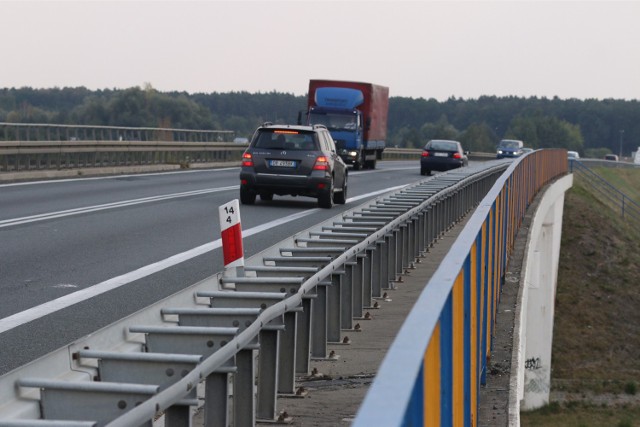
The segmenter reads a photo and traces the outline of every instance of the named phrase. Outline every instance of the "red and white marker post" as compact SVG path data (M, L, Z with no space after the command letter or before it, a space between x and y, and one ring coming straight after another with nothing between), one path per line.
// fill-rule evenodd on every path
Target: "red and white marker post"
M232 272L232 268L237 276L244 276L244 259L242 233L239 208L239 201L236 199L219 207L219 216L224 260L225 276Z

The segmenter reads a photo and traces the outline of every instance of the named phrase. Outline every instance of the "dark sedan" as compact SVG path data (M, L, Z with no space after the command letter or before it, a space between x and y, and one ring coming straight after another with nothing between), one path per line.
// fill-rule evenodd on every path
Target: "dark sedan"
M430 175L432 171L445 171L469 165L468 164L467 152L463 151L460 142L451 140L430 140L425 146L421 154L420 165L421 175Z

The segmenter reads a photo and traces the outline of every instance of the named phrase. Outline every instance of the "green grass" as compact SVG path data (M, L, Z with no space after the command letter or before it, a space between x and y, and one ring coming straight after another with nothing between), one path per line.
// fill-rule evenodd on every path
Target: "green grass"
M556 427L560 426L567 427L640 427L640 407L605 407L577 402L573 402L569 404L550 403L551 404L535 411L521 414L521 426L526 427Z

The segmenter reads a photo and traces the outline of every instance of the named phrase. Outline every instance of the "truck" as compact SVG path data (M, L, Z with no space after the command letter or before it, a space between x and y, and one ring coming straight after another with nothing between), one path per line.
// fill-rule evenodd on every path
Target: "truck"
M339 155L346 164L352 165L354 170L364 168L375 169L376 161L381 159L386 143L389 89L387 87L369 83L346 81L312 79L309 83L308 103L306 114L306 125L312 125L321 124L326 126L334 140ZM302 123L301 113L297 122Z

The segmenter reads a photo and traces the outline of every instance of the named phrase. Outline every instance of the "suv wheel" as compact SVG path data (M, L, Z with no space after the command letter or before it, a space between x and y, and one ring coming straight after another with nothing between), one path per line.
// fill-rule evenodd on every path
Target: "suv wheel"
M318 203L319 207L329 209L333 207L334 195L334 188L333 179L331 179L329 186L326 190L320 193L318 197Z
M347 199L347 176L345 176L342 188L340 192L335 192L334 195L333 199L336 204L345 204Z
M242 204L251 205L255 203L256 197L256 193L253 191L241 185L240 190L240 200Z

